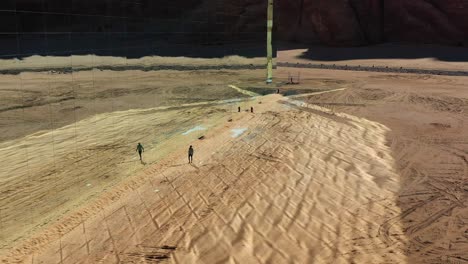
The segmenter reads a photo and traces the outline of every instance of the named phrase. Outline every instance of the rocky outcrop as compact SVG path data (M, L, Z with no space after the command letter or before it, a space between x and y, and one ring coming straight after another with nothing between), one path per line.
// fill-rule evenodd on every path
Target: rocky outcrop
M85 49L105 49L105 45L118 47L131 46L135 47L155 43L211 44L216 45L231 43L250 45L252 43L264 43L266 34L266 14L267 0L173 0L169 1L155 0L124 1L114 0L44 0L40 1L32 0L11 1L0 1L1 42L0 55L6 54L25 53L31 54L55 51ZM363 45L386 42L440 43L454 45L468 45L468 0L275 0L275 19L274 36L276 40L333 45ZM71 46L65 49L65 45Z
M405 42L428 43L438 43L456 45L468 44L468 0L278 0L280 19L278 23L279 34L282 40L304 42L319 42L331 45L363 45L384 42Z

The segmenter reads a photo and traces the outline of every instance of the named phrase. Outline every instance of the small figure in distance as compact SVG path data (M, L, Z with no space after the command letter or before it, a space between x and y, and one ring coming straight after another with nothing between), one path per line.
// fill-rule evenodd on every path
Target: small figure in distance
M254 110L253 111L253 107L250 108L251 112L252 114Z
M193 162L193 158L194 150L192 146L191 144L188 150L188 157L189 163L192 163Z
M239 105L238 109L238 112L241 112L241 107Z
M141 163L142 161L142 152L144 152L144 147L140 144L142 143L138 143L136 150L138 152L140 159Z

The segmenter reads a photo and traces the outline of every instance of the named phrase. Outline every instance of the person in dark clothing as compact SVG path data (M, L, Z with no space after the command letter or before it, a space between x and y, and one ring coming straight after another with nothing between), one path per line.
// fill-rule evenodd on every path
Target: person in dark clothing
M188 151L188 155L189 163L192 163L193 162L193 158L194 150L191 144Z
M238 112L241 112L241 109L239 105L238 110Z
M140 159L141 162L142 160L142 152L144 152L144 147L140 144L142 143L138 143L136 150L138 152Z
M253 107L251 107L251 113L253 113L254 109L253 111Z

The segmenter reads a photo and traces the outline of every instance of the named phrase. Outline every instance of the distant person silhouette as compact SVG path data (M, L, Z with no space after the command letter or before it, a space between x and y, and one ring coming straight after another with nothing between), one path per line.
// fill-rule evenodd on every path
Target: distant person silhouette
M193 158L194 150L192 146L191 144L188 150L188 155L189 163L192 163L193 162Z
M138 143L136 150L138 152L140 159L141 162L142 160L142 152L144 152L144 147L140 144L142 143Z
M254 111L252 106L250 109L252 114Z
M238 109L238 112L241 112L241 107L239 105Z

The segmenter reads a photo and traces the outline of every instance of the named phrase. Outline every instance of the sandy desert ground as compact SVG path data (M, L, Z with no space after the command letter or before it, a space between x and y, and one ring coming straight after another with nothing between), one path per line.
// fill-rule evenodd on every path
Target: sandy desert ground
M49 72L28 72L17 75L0 75L1 99L3 108L0 112L0 151L2 155L0 178L2 195L0 206L0 246L4 249L38 231L42 230L68 212L141 169L135 150L136 143L140 141L146 146L145 162L152 164L178 147L199 136L202 131L183 134L192 127L206 123L206 129L223 119L238 107L229 103L225 98L236 98L236 105L246 99L245 95L227 85L246 81L262 71L158 71L154 72L132 71L119 72L94 70L74 72L70 74L57 74ZM211 108L220 103L224 108Z
M52 58L36 56L19 61L15 60L0 60L0 70L31 69L35 71L25 71L20 74L0 74L0 142L31 134L37 131L58 128L96 114L125 110L176 105L184 103L202 102L206 101L236 97L236 93L226 85L249 81L254 85L256 81L251 76L264 76L263 72L252 70L204 70L161 70L157 71L125 70L125 67L144 65L180 65L196 67L206 65L218 66L234 64L247 65L259 63L259 59L242 59L231 57L224 59L199 59L167 58L159 59L151 57L139 59L112 58L89 55L91 56L74 56L67 59L63 57ZM95 66L118 66L123 68L118 71L97 69L89 70L79 70ZM72 72L64 72L60 70L35 72L42 68L49 69L51 67L71 68Z
M397 194L397 204L401 211L399 216L387 220L379 227L379 235L387 237L387 243L405 248L404 252L408 257L408 263L468 263L467 209L468 189L467 181L468 173L468 92L466 84L468 80L464 77L455 78L420 75L378 75L365 76L365 83L356 80L356 86L339 93L318 95L303 99L309 104L318 105L332 109L337 112L343 112L376 121L390 129L386 136L387 145L391 147L391 155L394 159L396 172L400 178L400 189ZM401 225L406 241L400 241L400 236L395 233L394 228L395 223ZM333 76L332 72L325 76Z
M224 71L215 79L213 72L177 73L185 82L180 87L191 86L185 74L203 76L197 88L216 82L220 93L203 92L203 98L192 102L189 95L177 103L169 102L178 89L167 87L167 97L155 106L154 91L140 94L137 88L115 102L132 96L131 102L119 109L109 107L84 115L75 123L52 126L48 131L31 126L29 132L3 139L0 148L3 157L1 181L2 249L0 259L5 263L351 263L468 263L467 209L468 143L467 130L468 78L403 74L393 74L303 69L301 85L292 86L276 83L282 93L299 90L311 93L286 97L282 95L247 97L261 84L262 71ZM161 76L161 72L91 72L109 81L114 77L132 78L146 86ZM144 166L135 159L134 146L138 140L147 144ZM186 164L186 147L191 144L195 146L195 164ZM286 80L289 69L277 69L278 80ZM254 105L254 113L235 111L239 104L244 110ZM29 73L31 79L47 78L39 73ZM241 101L225 101L232 96Z

